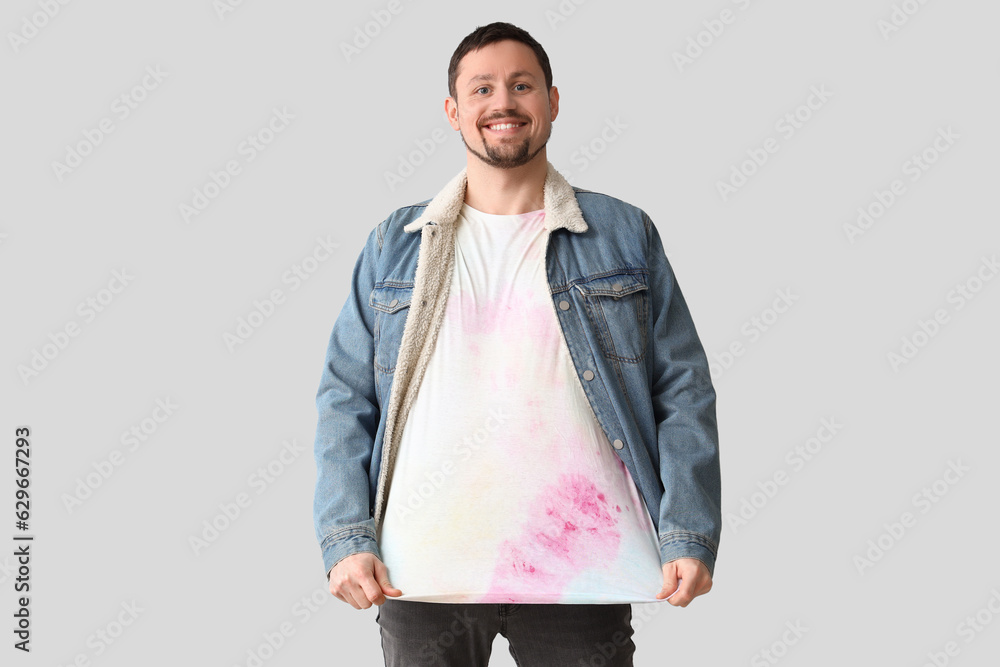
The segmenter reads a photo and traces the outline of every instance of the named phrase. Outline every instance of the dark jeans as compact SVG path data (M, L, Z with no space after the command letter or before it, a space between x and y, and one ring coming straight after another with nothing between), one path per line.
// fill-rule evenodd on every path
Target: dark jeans
M378 609L376 621L379 625L386 667L484 667L488 665L493 641L498 633L508 639L510 652L519 667L632 667L635 646L632 641L631 604L451 604L387 599Z

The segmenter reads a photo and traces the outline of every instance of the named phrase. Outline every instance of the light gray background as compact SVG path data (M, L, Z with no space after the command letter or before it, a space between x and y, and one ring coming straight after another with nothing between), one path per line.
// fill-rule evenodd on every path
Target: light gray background
M710 356L742 341L745 352L717 377L726 523L712 592L685 608L637 606L636 664L763 665L772 645L785 665L923 664L955 641L948 664L985 665L1000 649L1000 621L963 631L966 616L992 621L1000 602L996 524L998 279L974 284L981 261L1000 252L996 210L1000 5L983 1L902 3L920 9L886 39L878 24L891 19L894 1L610 2L401 3L402 10L349 63L340 47L389 3L246 2L220 17L211 2L72 2L21 45L11 43L41 9L35 1L15 0L3 8L0 248L2 337L3 542L0 576L6 664L66 665L82 654L98 665L242 665L283 622L295 631L263 665L382 664L374 607L360 612L329 596L312 524L314 399L331 326L347 295L351 269L370 229L397 207L430 198L466 163L463 146L442 115L448 59L462 37L479 25L505 19L528 29L548 51L562 102L547 154L573 184L617 196L646 210L657 226ZM33 654L10 649L13 606L13 431L21 423L32 426ZM178 211L229 159L241 160L242 172L189 224ZM781 148L725 202L715 185L770 136ZM233 353L222 338L274 288L286 301ZM852 244L843 229L898 177L907 191ZM17 370L72 320L82 329L37 376L24 383ZM197 556L188 541L242 492L253 502ZM237 147L283 106L295 119L250 163ZM887 359L941 307L950 318L909 362L894 370ZM116 128L62 181L52 168L106 117ZM70 513L62 499L117 448L125 461ZM679 70L673 57L727 8L734 18L694 62ZM959 139L914 183L902 167L948 127ZM122 268L135 278L91 323L76 311ZM119 440L168 397L180 407L133 452ZM87 639L133 601L144 611L101 655ZM125 120L111 111L114 100L141 83L147 66L168 73ZM319 236L339 246L295 291L281 276L314 250ZM447 139L393 190L384 177L438 129ZM790 139L774 123L806 102L814 85L833 94ZM843 425L809 462L795 470L785 455L815 436L825 417ZM756 341L741 328L770 307L780 289L797 299ZM789 477L743 526L729 523L744 502L782 470ZM303 449L270 485L252 486L251 475L277 458L287 440ZM952 461L970 468L933 503L916 504L913 497L942 477ZM854 562L881 538L890 550L862 572ZM959 310L948 292L969 280L981 290ZM886 529L908 510L916 520L897 540ZM505 640L497 639L492 665L512 665ZM602 147L600 137L609 120L625 127ZM587 144L603 151L582 168L579 150ZM298 604L314 593L322 603L307 615ZM792 644L786 628L795 622L807 631Z

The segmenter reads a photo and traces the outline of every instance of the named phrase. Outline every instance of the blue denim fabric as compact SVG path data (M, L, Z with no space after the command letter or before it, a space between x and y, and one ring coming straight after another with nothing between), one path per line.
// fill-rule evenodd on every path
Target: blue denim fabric
M713 575L721 531L721 484L715 392L703 346L655 226L643 210L608 195L572 187L588 228L583 233L554 228L547 244L545 262L552 303L580 381L599 422L638 487L657 529L662 564L683 557L701 559ZM318 422L315 443L317 474L313 519L327 575L338 561L359 551L379 555L374 509L381 468L386 411L393 386L394 372L413 291L422 234L403 231L404 225L419 218L431 200L397 209L371 231L353 269L350 293L333 326L317 395Z

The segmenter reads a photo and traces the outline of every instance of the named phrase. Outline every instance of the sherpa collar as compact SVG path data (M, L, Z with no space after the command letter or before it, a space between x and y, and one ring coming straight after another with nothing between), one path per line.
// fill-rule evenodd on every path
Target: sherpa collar
M560 228L565 228L573 232L583 232L587 230L587 225L577 202L573 188L551 163L547 161L547 174L543 188L544 208L545 214L544 225L550 232ZM464 203L467 180L467 166L449 181L439 193L430 201L422 215L404 226L404 231L413 232L432 221L442 225L449 225L455 222Z

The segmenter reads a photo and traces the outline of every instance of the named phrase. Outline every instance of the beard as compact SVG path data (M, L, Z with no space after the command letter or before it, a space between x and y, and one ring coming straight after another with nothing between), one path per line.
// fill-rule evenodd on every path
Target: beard
M497 145L492 144L484 137L483 143L485 154L471 147L464 137L464 133L460 132L461 138L468 151L490 166L502 169L510 169L522 166L528 163L544 149L551 134L551 125L549 134L537 149L533 151L530 150L530 137L520 142L503 141Z

